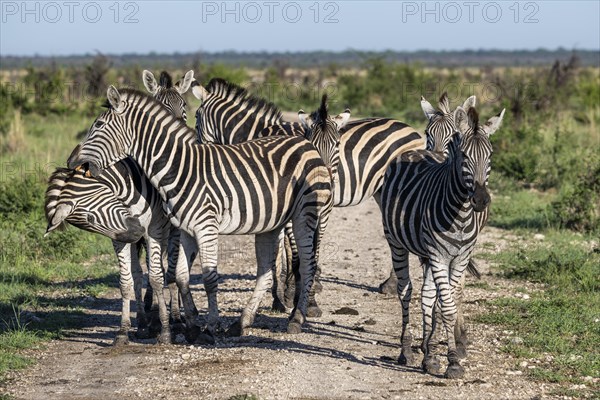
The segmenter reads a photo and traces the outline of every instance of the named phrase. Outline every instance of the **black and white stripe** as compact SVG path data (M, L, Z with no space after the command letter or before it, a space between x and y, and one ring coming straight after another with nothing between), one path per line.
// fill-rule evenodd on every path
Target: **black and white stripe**
M479 228L476 215L487 208L490 198L487 188L492 150L488 137L499 127L504 112L490 119L487 124L480 126L475 108L469 108L468 116L460 106L455 113L455 120L459 132L454 134L448 146L448 156L425 150L406 153L387 169L381 194L381 205L385 234L391 250L394 269L398 279L398 293L403 309L402 348L400 362L407 363L412 361L411 342L412 338L409 331L409 306L412 289L408 269L408 252L414 253L424 261L424 280L422 298L424 329L422 349L424 353L423 368L429 372L435 372L438 366L429 350L429 343L433 330L433 306L439 298L443 322L448 338L448 356L449 366L445 375L452 378L463 376L464 371L458 361L454 331L457 315L453 292L459 286L476 241Z
M271 137L236 145L222 146L198 144L195 132L175 118L157 101L136 91L125 89L120 92L112 86L107 92L110 108L99 116L83 141L74 151L68 162L69 166L87 170L96 177L107 167L128 156L135 160L160 194L171 222L183 230L177 269L177 281L184 303L188 326L193 329L197 314L189 289L188 254L200 251L204 282L209 302L208 324L213 330L219 320L216 300L217 276L217 243L219 234L257 234L256 246L259 270L255 291L242 316L241 326L248 326L245 319L253 317L270 278L270 268L274 261L281 231L286 222L292 221L299 250L303 292L288 326L288 332L298 332L305 319L306 306L316 264L315 257L319 223L325 222L331 203L331 180L326 167L312 144L301 137ZM156 296L163 305L161 296Z
M181 322L179 306L178 293L175 283L175 268L179 238L179 230L172 227L165 215L160 197L134 161L126 159L110 167L99 179L74 174L73 171L60 169L53 174L46 195L46 214L49 222L48 233L57 226L50 223L53 219L59 218L83 230L100 233L113 239L113 244L120 268L120 287L123 300L123 309L121 326L115 339L115 344L125 344L128 340L128 332L131 325L129 314L129 301L135 297L137 304L137 316L138 328L136 335L143 338L149 336L147 320L141 300L142 280L139 256L142 245L146 247L147 265L153 263L163 266L168 265L167 281L171 296L171 316L174 323ZM191 69L182 80L173 85L169 74L162 71L160 85L149 71L144 71L143 77L145 86L177 118L186 119L186 102L182 96L188 88L193 77ZM119 218L108 210L124 210L136 217L127 221L135 220L141 225L143 241L128 244L118 229ZM149 286L146 296L146 303L151 303L153 289ZM159 337L160 341L166 342L171 341L166 330ZM162 326L166 325L165 321L161 321Z
M405 151L424 148L425 144L424 136L406 124L389 118L369 118L349 122L340 130L339 160L334 187L334 206L342 207L356 205L370 198L381 186L384 173L389 163ZM221 79L212 79L205 88L194 81L192 85L192 92L202 102L196 113L196 127L201 141L227 144L240 143L260 137L276 134L300 135L304 132L300 124L283 122L278 108L273 104L248 94L246 90ZM310 316L318 316L320 312L317 305L311 301ZM286 294L286 300L291 300L294 294ZM317 279L314 286L321 286ZM273 125L278 128L270 129Z

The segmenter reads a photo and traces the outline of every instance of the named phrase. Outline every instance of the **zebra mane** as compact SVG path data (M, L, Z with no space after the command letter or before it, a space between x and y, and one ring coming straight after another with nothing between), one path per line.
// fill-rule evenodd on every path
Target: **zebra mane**
M321 103L319 108L314 112L313 112L311 116L313 120L317 120L321 123L325 122L327 120L328 116L327 94L324 94L322 97Z
M236 84L227 81L221 78L212 78L206 87L207 91L214 95L225 98L232 102L237 102L239 107L243 109L260 111L264 115L276 116L278 120L282 119L282 115L280 110L275 104L257 96L251 94L244 88Z
M445 92L440 96L439 101L439 105L440 111L444 114L450 114L451 112L449 100L447 92Z
M51 223L53 217L56 211L56 205L61 193L62 189L70 178L72 177L75 171L71 169L58 167L51 175L48 180L48 186L45 193L45 199L44 210L46 219L48 223ZM57 229L64 229L67 223L63 221Z
M159 81L159 85L164 88L167 89L171 88L173 86L172 79L169 73L165 71L162 71L160 75Z

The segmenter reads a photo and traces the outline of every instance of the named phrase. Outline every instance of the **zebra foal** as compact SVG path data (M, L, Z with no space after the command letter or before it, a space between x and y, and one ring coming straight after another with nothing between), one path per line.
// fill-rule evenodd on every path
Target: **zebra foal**
M288 333L298 333L305 319L306 307L316 265L315 257L319 224L324 222L331 207L331 180L327 169L314 147L302 137L272 137L237 145L223 146L198 144L195 132L175 118L157 101L137 91L124 89L120 92L111 86L107 93L109 108L98 117L82 143L74 150L68 161L69 168L79 168L96 177L109 166L128 156L136 161L159 193L171 222L187 233L182 235L177 270L177 283L184 301L186 320L190 334L196 334L195 325L197 314L189 288L189 261L198 250L202 265L204 282L209 302L208 327L212 333L218 321L217 295L217 247L219 234L258 234L256 249L259 271L255 293L265 290L262 285L276 255L280 232L287 221L292 220L299 249L302 283L302 293L288 325ZM158 308L161 315L166 309L162 306ZM150 273L162 274L160 269Z
M408 252L414 253L424 261L424 280L422 292L423 332L422 348L424 355L422 366L426 372L435 373L440 366L430 352L429 345L434 326L433 309L435 303L439 298L443 323L448 339L448 367L444 375L449 378L458 378L464 375L464 370L459 362L454 334L457 313L454 297L455 288L459 286L476 242L479 227L476 214L485 210L489 204L490 198L487 188L492 151L489 136L498 129L504 114L504 110L483 125L479 125L477 112L471 107L467 113L459 106L454 115L458 131L453 135L448 147L448 155L445 159L441 154L424 150L405 153L387 169L381 192L381 204L384 232L392 253L392 261L398 281L397 291L402 306L401 363L410 363L413 357L410 345L412 340L409 330L409 306L412 289L408 267Z

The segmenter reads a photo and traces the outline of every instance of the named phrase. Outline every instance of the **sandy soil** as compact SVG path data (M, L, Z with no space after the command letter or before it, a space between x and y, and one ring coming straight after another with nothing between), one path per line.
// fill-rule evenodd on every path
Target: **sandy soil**
M254 394L261 399L513 399L534 399L549 398L548 392L554 387L527 380L524 371L536 364L525 366L499 350L499 345L515 339L512 333L495 327L472 323L473 316L486 310L484 300L502 296L522 296L511 283L489 274L489 265L479 259L485 285L467 288L465 309L471 340L468 357L463 363L466 370L465 378L453 381L422 373L417 366L404 367L397 364L401 312L397 297L377 294L377 286L387 276L390 266L389 253L382 231L379 212L373 200L360 206L334 209L323 247L323 292L318 298L324 313L321 318L310 320L301 335L285 334L287 316L269 311L270 301L265 301L250 335L240 338L218 338L216 346L157 345L152 341L133 340L128 346L114 349L111 345L119 320L119 298L116 290L86 306L90 321L85 328L70 332L65 339L53 341L31 355L38 361L34 366L12 375L6 387L0 389L19 399L45 400L146 398L175 399L227 399L236 395ZM254 285L255 261L253 257L253 237L229 237L221 238L220 287L219 302L225 324L231 323L238 316ZM477 250L499 251L506 242L514 239L509 233L487 227L481 238ZM420 342L420 325L419 290L415 290L411 317L417 346ZM193 272L194 293L197 306L204 312L206 304L197 266ZM420 267L413 259L411 272L416 288L420 287ZM358 315L335 314L342 306L357 310ZM445 346L438 346L437 353L443 355ZM441 357L443 372L446 358Z

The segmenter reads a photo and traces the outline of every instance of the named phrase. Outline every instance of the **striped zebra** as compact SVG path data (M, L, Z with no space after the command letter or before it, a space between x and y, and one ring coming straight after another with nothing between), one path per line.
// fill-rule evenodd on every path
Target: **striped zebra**
M334 206L339 207L357 205L372 197L376 191L380 189L385 171L390 162L406 151L425 148L425 137L408 125L396 120L385 118L368 118L349 122L340 130L339 161L334 188ZM283 122L281 113L275 105L251 95L243 88L220 79L212 79L205 88L196 81L192 82L192 94L202 102L196 113L196 128L201 141L228 144L239 143L275 133L298 134L302 134L303 130L300 124ZM319 316L321 312L316 303L311 303L310 316ZM271 130L267 128L276 124L283 129ZM315 286L321 285L316 279ZM286 300L293 298L288 294Z
M113 244L120 268L120 285L123 302L123 308L121 326L115 338L115 344L124 344L128 342L128 332L131 326L129 308L129 301L135 296L137 303L137 313L138 329L135 336L142 338L149 337L150 333L144 309L141 302L142 278L139 256L142 245L146 246L147 264L156 263L172 266L172 274L167 273L167 281L171 295L171 316L175 324L181 321L178 294L175 283L174 269L177 258L179 231L172 227L163 211L161 198L134 161L126 159L111 167L99 178L77 176L60 168L51 176L46 198L46 213L49 223L48 232L52 231L55 224L51 224L53 218L60 216L62 222L67 222L83 230L100 233L113 239ZM161 81L158 85L149 71L144 71L143 76L146 88L170 110L176 118L186 119L186 103L182 96L188 89L193 78L193 71L189 70L182 80L173 85L170 75L165 72L161 72ZM107 223L108 219L117 217L106 213L108 209L126 209L137 217L135 221L141 221L144 242L128 243L115 237L113 230L115 222ZM170 342L170 333L161 329L159 342ZM146 292L146 302L148 310L152 299L152 285ZM96 193L103 193L108 190L113 197L107 195L100 200ZM104 226L104 230L97 230L96 225ZM169 261L165 260L168 248Z
M459 285L476 242L479 227L476 214L485 210L491 200L487 188L492 150L489 136L498 129L504 114L504 110L483 125L479 125L477 112L471 107L467 113L459 106L454 115L458 132L453 135L448 147L448 156L425 150L406 153L387 169L381 194L381 206L385 234L392 253L392 261L398 280L398 295L402 304L401 363L410 363L413 359L411 344L412 338L409 328L409 306L412 289L408 266L408 252L414 253L424 260L424 280L422 292L423 327L423 342L421 347L424 354L422 366L426 372L435 373L440 366L430 351L430 341L434 329L433 306L439 299L443 323L448 339L448 367L444 375L449 378L458 378L465 375L456 350L454 326L457 318L454 291Z
M443 154L448 156L448 146L451 138L456 131L454 120L454 111L451 110L447 93L443 93L439 101L439 110L436 110L422 95L421 100L421 107L428 121L428 124L425 129L426 143L425 149ZM379 285L379 292L386 294L395 294L397 291L397 279L394 271L392 267L389 277L384 282ZM470 107L475 107L476 101L476 96L471 96L463 102L462 108L467 112ZM480 274L475 263L471 261L466 271L480 280Z
M451 109L447 93L443 93L439 100L438 110L436 109L423 97L421 97L421 107L428 121L425 131L427 142L426 150L434 151L446 157L448 156L449 146L451 140L456 130L456 126L454 118L455 110ZM468 338L461 305L462 299L462 293L464 289L466 274L462 274L460 285L455 288L454 297L457 307L457 321L455 325L455 335L457 355L461 358L465 358L467 354L467 350ZM388 279L380 285L380 292L388 294L393 294L397 293L398 280L392 267L391 273ZM479 226L478 231L484 226L488 215L488 209L475 214ZM479 279L480 274L475 263L471 258L467 267L467 272ZM462 108L466 111L475 106L476 100L476 96L471 96L464 101ZM439 303L436 303L436 315L439 314ZM406 363L403 354L400 362ZM422 264L427 260L421 260Z
M189 262L198 251L203 271L203 279L209 302L208 325L209 332L214 332L219 316L217 304L217 247L219 234L257 234L255 245L258 265L257 282L253 295L242 314L241 326L247 326L246 319L252 317L269 282L271 266L274 262L281 232L285 224L291 219L299 250L302 285L300 298L288 325L288 333L299 333L305 320L306 307L316 265L315 257L320 223L326 223L332 200L330 175L319 154L305 138L280 136L261 139L237 145L221 146L198 143L195 132L175 118L156 100L135 90L124 89L120 92L112 86L107 91L109 108L98 117L85 138L74 150L68 161L68 165L98 177L107 167L128 156L136 161L159 193L171 222L182 230L177 268L177 283L183 300L188 328L188 338L192 339L199 332L196 323L197 313L189 288ZM156 296L161 304L159 308L162 322L165 308L162 296ZM163 273L159 268L155 273Z

